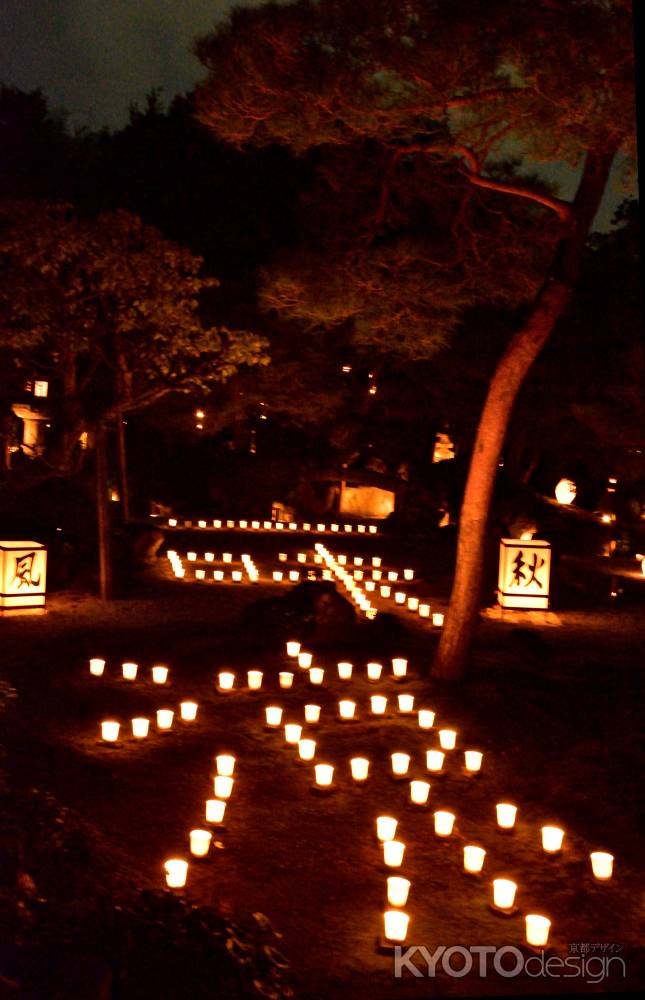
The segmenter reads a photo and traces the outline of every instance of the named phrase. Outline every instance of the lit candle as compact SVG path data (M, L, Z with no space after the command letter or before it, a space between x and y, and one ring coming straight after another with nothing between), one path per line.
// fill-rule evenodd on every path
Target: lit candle
M369 533L372 534L376 534L378 529L377 530L377 526L373 525L370 525L368 529Z
M247 673L247 680L249 689L254 690L261 689L263 677L263 672L258 670L249 670Z
M171 527L176 527L178 522L177 523L177 519L171 518L168 521L168 525Z
M411 758L408 754L399 752L391 753L391 763L393 774L397 776L403 776L407 774Z
M184 701L180 703L180 716L183 721L195 721L198 708L198 704L193 701Z
M395 603L398 605L402 605L406 603L406 592L395 592Z
M508 911L512 909L514 905L517 884L511 880L501 878L493 880L493 898L495 907L499 909Z
M297 582L299 580L300 576L300 575L299 571L295 570L290 570L288 576L289 574L289 580L293 582Z
M132 719L131 722L132 734L134 738L140 739L148 736L149 728L149 718L138 717Z
M239 570L232 570L231 577L234 582L241 582L243 578L243 573Z
M298 724L287 723L284 728L286 742L293 745L297 744L301 738L302 732L302 726Z
M403 572L404 580L409 581L413 580L414 576L414 570L410 568L406 568Z
M185 885L187 876L188 864L185 860L179 859L169 859L164 863L164 867L166 874L166 882L169 888L180 888Z
M380 679L383 667L381 663L373 662L367 663L367 674L368 680L372 682L376 682Z
M364 571L362 570L354 570L352 576L353 574L353 579L357 581L362 581L364 577Z
M234 755L228 754L220 754L215 757L217 774L230 777L234 774L236 759Z
M324 669L317 667L311 667L309 670L309 679L311 684L316 685L322 685L324 677Z
M167 680L169 671L167 666L163 665L154 665L152 668L152 679L154 684L165 684Z
M260 522L256 520L251 520L251 525L252 529L257 530L260 528Z
M197 553L192 551L187 553L187 560L190 561L196 561L197 557Z
M445 837L450 836L453 830L455 815L447 811L438 811L434 813L434 820L435 832L438 836Z
M205 579L205 570L201 569L197 569L195 572L195 578L201 580Z
M220 519L217 519L213 520L213 527L217 528L218 529L222 527L222 523Z
M266 723L267 727L276 728L281 725L283 710L280 706L267 706L265 709L265 715Z
M339 565L344 566L347 564L347 556L343 554L341 554L340 556L339 554L337 561Z
M379 581L382 579L382 575L383 575L381 570L373 570L372 573L372 579L375 581Z
M107 742L116 742L118 739L120 727L119 723L115 721L103 721L101 724L101 735L103 740Z
M398 694L398 711L405 714L412 712L414 707L414 695L408 694Z
M214 570L213 573L213 579L218 582L220 582L224 580L224 572L221 570Z
M226 801L219 799L208 799L206 802L206 809L205 816L206 822L218 825L223 822L226 808Z
M419 598L411 596L407 601L407 606L409 610L414 612L418 611L419 603Z
M484 849L478 846L472 845L466 845L464 848L464 868L467 873L479 873L482 869L486 853Z
M222 554L222 560L223 562L228 564L232 563L232 554L227 552L226 552Z
M279 684L281 688L291 688L293 684L294 674L286 671L279 672Z
M401 907L405 905L407 901L411 883L407 879L397 876L389 876L387 879L387 899L389 904L394 906Z
M376 587L375 581L367 580L364 585L365 587L365 591L371 593L375 591Z
M509 803L498 803L496 806L497 820L498 826L503 829L511 829L514 827L517 813L517 807Z
M350 767L353 780L357 782L363 782L367 780L369 771L370 761L365 758L357 757L350 760Z
M408 660L404 658L398 657L392 659L392 670L394 678L404 678L407 673Z
M300 739L298 742L298 748L299 758L304 761L308 761L313 759L315 755L316 741L309 739Z
M385 714L387 703L387 697L380 695L374 695L370 697L371 711L373 715L381 715Z
M444 615L441 613L432 613L432 622L433 626L439 628L443 627L444 623Z
M328 764L318 764L314 766L315 776L315 782L317 787L327 788L331 787L333 779L334 767Z
M481 752L474 750L467 750L464 752L465 766L466 770L470 773L476 773L480 771L483 759L483 755Z
M551 925L551 921L547 917L536 914L527 914L525 917L525 928L526 940L529 945L536 947L543 947L547 944Z
M541 828L542 846L545 852L550 853L554 853L559 852L562 846L564 834L563 830L557 827L551 826L545 826Z
M387 578L389 582L394 582L398 580L398 572L394 571L389 571L387 574Z
M356 703L351 700L342 700L338 702L339 716L342 720L348 721L355 719Z
M379 816L376 820L377 836L380 841L393 841L395 837L398 824L397 819L389 816Z
M297 556L297 561L300 563L306 563L307 558L306 553L298 553Z
M264 520L263 525L264 530L270 530L272 526L272 522L270 521L265 521Z
M449 729L443 729L438 731L440 745L443 750L451 750L455 748L457 732Z
M218 676L218 688L222 691L230 691L233 689L235 681L235 674L231 672L220 672Z
M426 764L427 770L437 773L443 770L445 755L442 751L432 750L428 750L426 753Z
M351 679L353 668L352 663L346 662L338 663L338 675L340 679L347 680Z
M96 658L92 658L89 662L89 666L90 674L94 676L101 676L104 672L106 662L104 659Z
M297 654L298 662L298 666L303 669L309 669L312 663L313 655L312 653L303 651L302 650Z
M405 850L405 845L403 842L394 840L383 841L383 854L384 864L388 867L400 867L402 863Z
M248 524L247 520L241 520L240 519L239 524L240 529L246 530L248 526Z
M410 784L410 794L412 803L418 805L426 805L428 800L431 786L428 782L420 780L413 780Z
M430 604L420 603L418 610L419 617L424 618L430 618Z
M435 715L434 711L426 709L422 709L418 711L418 724L421 729L428 730L432 728L434 724Z
M213 562L214 560L214 553L212 552L206 552L204 556L206 562Z
M391 595L391 587L388 585L381 585L380 588L380 593L381 597L385 598L389 598Z
M384 937L389 942L401 944L405 941L408 932L409 920L409 915L400 910L389 910L384 912Z
M205 857L208 853L212 836L210 831L200 829L190 830L190 850L193 855L197 857Z
M174 716L174 711L167 709L159 709L156 714L157 724L158 730L167 731L172 727Z
M301 643L297 641L293 640L289 640L286 644L286 651L288 656L292 658L296 658L300 652L301 647Z
M136 663L128 662L124 662L122 665L122 675L124 679L132 681L136 679L138 669L138 665Z
M272 578L274 582L281 582L283 579L283 572L281 571L274 570L272 574Z
M315 724L319 722L321 706L314 704L305 704L304 709L305 721L310 724Z
M214 794L217 799L229 799L233 790L234 780L232 777L218 774L214 778Z
M611 879L613 872L613 867L614 857L610 854L606 852L592 852L590 855L593 875L597 880L604 881Z
M278 554L278 558L280 562L287 562L288 558L288 554L285 552L281 552Z

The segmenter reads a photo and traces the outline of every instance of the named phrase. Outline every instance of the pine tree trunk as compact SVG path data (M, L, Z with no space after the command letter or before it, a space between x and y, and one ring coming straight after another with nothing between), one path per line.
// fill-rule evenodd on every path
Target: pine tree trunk
M112 574L110 536L108 491L106 426L100 421L96 430L95 446L97 523L98 534L100 596L102 600L112 600Z
M117 432L117 448L119 471L119 479L121 506L122 517L125 524L129 521L130 515L129 488L127 466L127 456L125 436L124 423L121 411L119 411L116 422Z
M473 634L478 620L487 522L498 464L514 401L527 373L565 310L577 278L586 239L604 192L615 151L612 147L601 153L588 152L580 185L573 205L572 220L562 238L548 276L526 323L512 338L497 367L490 384L477 431L460 515L455 574L446 623L430 674L435 678L457 680L463 676Z

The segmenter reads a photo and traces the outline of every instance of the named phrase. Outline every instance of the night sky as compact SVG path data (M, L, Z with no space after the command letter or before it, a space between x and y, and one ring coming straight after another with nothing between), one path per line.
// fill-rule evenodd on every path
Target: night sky
M234 5L228 0L2 0L0 7L0 81L27 91L41 87L53 110L66 110L71 127L118 128L126 122L130 103L143 104L146 94L155 88L163 88L162 97L167 100L192 88L203 72L191 50L196 36L207 33ZM597 228L606 228L617 205L634 186L624 187L617 174L606 195L597 220ZM561 164L544 173L558 183L561 197L570 199L575 191L578 174ZM260 5L261 0L237 0L236 6Z

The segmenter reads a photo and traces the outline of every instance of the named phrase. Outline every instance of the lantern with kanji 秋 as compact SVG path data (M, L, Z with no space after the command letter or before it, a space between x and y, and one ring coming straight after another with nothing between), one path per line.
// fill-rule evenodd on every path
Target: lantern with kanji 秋
M499 603L503 608L547 609L549 605L549 593L551 550L549 542L540 540L502 539L500 545L498 592Z

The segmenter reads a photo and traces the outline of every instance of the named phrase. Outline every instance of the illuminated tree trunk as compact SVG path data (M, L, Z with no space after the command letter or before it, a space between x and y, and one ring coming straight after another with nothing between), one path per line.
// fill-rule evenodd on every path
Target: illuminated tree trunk
M127 456L124 425L124 421L120 410L116 419L117 436L117 446L119 473L119 479L121 506L123 521L127 523L130 517L129 488L127 465Z
M549 274L526 323L512 338L497 367L490 384L477 431L460 514L455 573L446 623L431 671L432 677L455 680L463 676L473 634L478 620L487 522L492 494L500 456L515 399L525 377L566 307L576 280L587 235L597 211L607 182L615 149L602 154L588 153L579 188L573 205L572 220L563 236Z
M107 461L107 434L104 422L99 422L96 429L95 450L96 492L99 562L99 570L100 596L102 600L112 600L112 575L109 515Z

